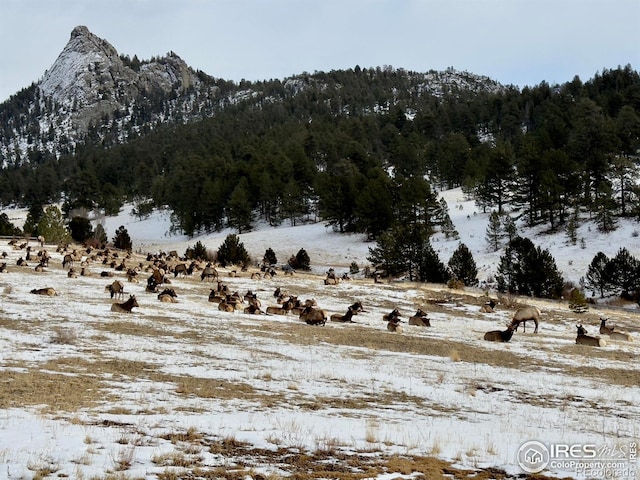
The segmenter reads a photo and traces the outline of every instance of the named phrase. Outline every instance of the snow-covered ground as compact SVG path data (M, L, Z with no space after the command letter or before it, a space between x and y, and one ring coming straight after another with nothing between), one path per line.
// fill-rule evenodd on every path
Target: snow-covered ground
M594 308L585 314L573 314L564 302L520 298L543 310L539 334L518 331L508 344L485 342L484 331L503 329L514 309L502 304L493 315L480 313L482 290L451 291L442 286L400 282L378 284L362 278L325 287L321 275L331 266L340 274L354 261L363 269L370 246L359 235L341 236L320 223L301 227L260 228L239 238L256 261L271 247L282 264L302 247L310 254L313 273L253 280L246 271L236 278L220 268L221 278L234 292L255 291L264 305L276 305L272 293L279 286L304 299L313 297L328 314L342 313L357 299L366 307L353 324L329 322L323 327L307 326L292 315L252 315L221 312L208 298L212 285L195 277L171 278L179 303L165 304L145 290L146 272L141 283L128 283L124 274L98 262L88 264L92 275L69 279L54 245L46 245L54 258L44 274L15 263L25 252L0 241L0 252L6 252L8 272L0 275L0 478L54 478L103 479L208 478L214 470L220 478L277 478L323 466L326 478L341 478L337 472L364 473L366 478L417 478L421 457L435 457L452 464L454 469L500 469L513 478L523 473L517 451L527 441L537 440L547 445L594 445L599 460L624 465L625 471L582 474L569 464L548 466L543 474L584 478L636 478L637 466L630 453L640 437L639 319L635 309ZM549 249L566 278L577 282L598 250L612 257L623 245L640 258L634 223L627 223L604 239L586 225L579 230L585 247L567 245L567 238L527 232L534 244ZM487 253L485 237L487 218L456 191L444 192L461 239L457 241L436 237L433 245L446 263L461 240L472 250L483 280L493 275L501 253ZM109 237L123 224L139 253L176 250L181 254L198 240L215 251L230 231L194 238L169 235L169 217L159 212L141 222L124 212L117 218L105 218L104 226ZM595 348L575 345L576 324L582 323L595 335L602 315L621 330L635 333L636 342L609 341L607 347ZM381 316L397 307L405 320L420 306L429 312L432 327L405 326L402 335L388 332ZM128 315L111 312L106 285L119 278L141 306ZM58 297L31 295L31 288L55 287ZM302 464L300 451L319 460ZM131 267L144 260L143 255L126 261ZM100 277L102 271L114 272L115 278ZM14 220L19 212L7 212ZM377 466L367 471L366 462Z

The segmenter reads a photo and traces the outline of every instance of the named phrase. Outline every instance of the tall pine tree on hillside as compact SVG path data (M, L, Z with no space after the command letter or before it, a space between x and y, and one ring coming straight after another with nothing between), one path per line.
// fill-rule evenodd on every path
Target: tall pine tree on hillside
M611 287L611 274L609 266L610 259L602 252L598 252L591 261L587 270L586 276L582 282L586 288L599 293L601 299L604 297Z
M528 238L515 237L507 246L498 266L498 274L496 278L499 290L524 295L545 298L558 298L561 294L564 283L562 276L556 265L555 261L548 250L537 247Z
M500 249L502 244L502 240L504 236L504 232L503 227L500 216L498 212L494 210L489 217L488 225L486 229L486 238L488 245L490 251L494 252Z
M473 286L478 284L478 280L477 278L478 272L476 264L471 252L465 244L461 243L453 253L448 263L449 268L454 279L462 281L465 286Z

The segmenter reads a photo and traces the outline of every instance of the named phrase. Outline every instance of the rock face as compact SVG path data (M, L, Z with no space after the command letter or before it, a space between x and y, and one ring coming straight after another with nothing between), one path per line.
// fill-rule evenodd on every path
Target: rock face
M70 39L50 69L46 71L39 85L43 98L49 98L73 112L71 121L80 132L86 132L90 123L112 116L114 112L123 110L142 95L147 95L153 91L164 94L180 93L199 84L199 79L180 57L171 52L164 57L145 62L134 61L121 57L113 46L108 42L91 33L85 26L77 26L71 33Z

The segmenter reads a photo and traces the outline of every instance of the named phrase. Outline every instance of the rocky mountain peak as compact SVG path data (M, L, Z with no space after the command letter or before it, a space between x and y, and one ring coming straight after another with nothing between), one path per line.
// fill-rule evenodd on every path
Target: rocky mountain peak
M50 69L46 71L39 85L42 95L62 105L72 114L71 121L80 132L86 132L90 124L106 117L112 117L115 111L121 111L145 93L155 91L165 94L180 92L198 83L197 77L181 58L172 52L162 57L134 64L119 55L116 49L107 41L91 33L86 26L77 26L72 31L68 42Z
M127 77L131 77L130 73L126 71L116 49L108 42L91 33L86 26L79 26L74 28L68 42L50 69L46 71L40 84L41 89L45 96L53 98L56 102L65 103L71 100L80 101L91 99L87 95L96 84L102 80L108 80L110 75L99 75L113 67Z

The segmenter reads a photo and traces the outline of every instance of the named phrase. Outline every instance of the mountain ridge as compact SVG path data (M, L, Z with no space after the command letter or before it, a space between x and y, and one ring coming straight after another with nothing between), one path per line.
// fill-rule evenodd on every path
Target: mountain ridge
M309 82L310 74L305 72L276 82L283 90L276 94L267 86L268 82L242 82L238 85L192 69L174 52L144 61L122 55L107 41L90 32L86 26L77 26L72 31L69 40L51 67L45 71L42 79L0 104L0 153L3 163L22 163L36 152L57 156L73 153L78 145L91 135L97 136L103 143L107 133L117 129L117 143L123 143L133 136L146 132L163 123L185 123L215 115L217 110L226 106L260 97L272 101L279 101L283 96L296 95L308 88L327 89L326 79ZM438 97L455 90L496 91L505 87L487 77L450 69L442 72L430 71L422 74L395 70L412 77L411 95L432 95Z

